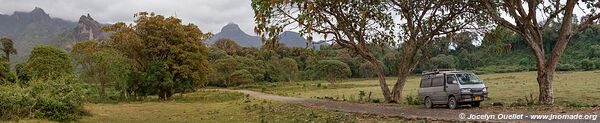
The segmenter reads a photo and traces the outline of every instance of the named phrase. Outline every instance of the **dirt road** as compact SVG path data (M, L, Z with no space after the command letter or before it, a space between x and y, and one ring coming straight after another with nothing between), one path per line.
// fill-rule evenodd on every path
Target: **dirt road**
M447 121L451 122L462 121L472 121L495 122L600 122L600 119L592 120L533 120L529 118L529 114L554 114L558 115L571 114L594 114L598 115L600 111L599 109L595 109L582 111L575 110L545 111L544 110L538 111L520 111L516 109L505 109L501 108L495 109L473 108L462 108L454 110L443 108L428 109L421 106L384 105L370 104L365 104L333 101L301 98L281 96L246 90L226 90L229 91L234 91L244 93L254 97L269 100L273 100L292 103L297 103L309 107L335 110L345 112L350 112L372 114L387 116L392 116L410 119L419 119L433 121ZM489 115L493 115L494 119L486 120L471 120L467 118L473 115L484 116L488 113L488 117L493 117ZM508 120L505 118L518 118L522 117L518 120ZM503 118L502 121L498 119Z

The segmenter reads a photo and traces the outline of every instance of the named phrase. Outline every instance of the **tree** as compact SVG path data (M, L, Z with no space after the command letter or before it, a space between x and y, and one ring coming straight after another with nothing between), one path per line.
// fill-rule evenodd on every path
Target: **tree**
M118 50L123 53L132 60L133 69L137 73L166 73L173 74L169 81L174 82L173 88L159 88L167 90L157 90L159 97L164 100L173 94L183 92L182 90L194 89L198 85L203 85L207 80L207 76L210 71L210 67L208 61L207 49L202 43L213 34L203 32L195 25L191 24L183 25L180 19L173 17L164 17L160 15L156 15L153 13L141 12L136 14L135 25L127 25L121 22L108 26L103 27L103 31L114 31L107 45ZM164 63L165 68L167 72L146 71L152 64L156 65L159 61ZM160 80L165 78L158 78L155 80ZM191 81L196 84L190 84ZM188 86L179 86L181 85L190 85ZM158 81L149 81L152 82L160 82ZM164 76L156 76L159 77L166 77Z
M231 85L227 83L231 83L230 77L232 73L236 71L238 68L238 61L233 57L228 57L230 58L220 59L219 59L213 62L211 62L213 68L212 68L214 72L211 73L210 82L211 85L224 86Z
M226 38L222 38L214 42L215 43L210 46L213 47L226 51L229 55L235 55L241 50L241 46L239 45L234 41L230 39Z
M73 75L74 68L71 63L71 59L68 54L64 51L60 49L45 45L38 45L34 46L29 56L29 58L25 64L24 68L26 72L29 77L27 78L36 79L40 79L44 80L53 79L59 78L66 75Z
M449 55L440 54L435 57L434 56L431 60L431 66L428 66L432 69L454 69L456 68L458 63L458 59L455 56Z
M6 61L10 61L10 55L13 54L17 54L17 52L13 45L13 41L11 39L3 37L3 38L0 39L0 43L2 44L2 50L5 54L4 59L5 57Z
M391 100L389 89L385 80L385 76L381 64L377 61L368 47L371 43L381 44L390 43L393 37L390 34L393 27L393 20L388 8L386 1L377 0L363 1L353 1L349 0L335 1L329 1L325 0L321 1L285 0L271 1L252 1L252 6L254 11L256 24L255 32L261 35L267 47L274 47L277 43L277 35L282 32L284 27L292 24L296 24L300 27L302 34L310 34L306 37L312 42L312 33L318 33L327 36L332 36L336 44L355 52L368 62L374 66L385 100Z
M322 60L318 62L318 69L319 75L323 76L328 81L333 84L339 79L349 77L351 73L350 69L347 64L337 60Z
M113 88L120 91L122 96L128 99L130 90L129 85L129 80L131 72L131 67L130 60L126 57L120 52L114 49L102 46L96 42L90 41L84 41L86 42L81 42L74 45L71 52L71 55L77 66L82 68L81 69L79 77L86 82L94 84L98 84L98 89L99 93L102 98L107 98L106 88L108 87Z
M208 61L212 62L213 61L220 59L223 59L227 57L232 57L226 53L228 52L225 52L225 51L218 48L213 47L209 47L208 50Z
M231 84L225 86L233 86L237 85L253 83L254 82L254 78L251 73L247 70L243 69L235 71L230 75L229 79L230 78L232 82L228 84Z
M252 75L254 79L254 81L264 81L264 79L266 72L265 62L261 60L257 60L246 57L238 56L234 57L239 64L237 65L239 65L237 69L243 69L248 71L253 74Z
M290 81L292 81L298 71L298 67L297 63L294 59L288 58L283 58L278 61L278 68L282 70L280 74L280 76L281 76L279 80Z
M25 68L25 67L27 63L28 62L22 62L15 65L15 72L19 83L22 84L26 84L31 78L28 74L26 69Z
M9 84L11 84L16 83L17 79L17 76L12 72L10 70L8 66L9 66L7 61L0 61L0 85Z
M362 63L361 65L360 63L359 69L358 69L360 77L367 78L371 78L377 76L374 74L374 70L373 68L370 64L366 63Z
M476 21L477 14L463 1L431 0L416 0L384 1L380 0L360 1L345 0L339 1L314 1L292 0L280 0L278 1L253 1L252 5L255 13L255 20L257 24L255 31L265 39L267 45L274 44L276 35L286 26L292 24L297 24L302 33L309 34L308 39L312 39L311 34L316 33L327 36L332 36L335 43L354 52L373 66L378 77L382 93L386 101L394 101L398 102L401 98L403 88L406 78L419 63L429 58L429 47L437 36L449 34L467 28ZM401 44L402 50L402 58L400 58L398 79L391 93L387 85L381 63L377 60L369 46L390 45ZM396 22L393 17L396 13L402 20ZM401 31L395 32L395 25L399 25ZM395 42L394 37L401 37L402 40Z
M167 99L173 95L173 92L175 84L174 75L169 70L165 61L156 61L149 64L144 72L144 78L142 86L143 91L145 95L154 94L158 94L159 98L164 100Z
M559 62L561 56L565 50L569 41L572 36L585 29L599 18L600 14L595 12L596 7L599 7L600 3L594 3L596 0L579 2L576 0L558 1L550 0L502 0L498 1L484 0L476 7L481 7L484 12L497 24L515 32L522 37L535 57L537 72L537 80L539 88L539 94L538 99L540 104L554 104L553 88L552 84L554 76L555 70ZM556 43L555 41L550 55L547 55L544 46L546 44L543 39L545 35L543 35L544 31L556 21L559 21L560 28ZM581 22L574 26L573 25L575 19L573 12L575 5L587 4L587 10L589 14L584 16ZM506 14L510 15L505 18L499 15Z

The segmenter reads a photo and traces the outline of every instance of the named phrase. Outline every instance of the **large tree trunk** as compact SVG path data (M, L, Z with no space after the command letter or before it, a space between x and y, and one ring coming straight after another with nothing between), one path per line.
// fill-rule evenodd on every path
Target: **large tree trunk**
M402 99L402 97L404 86L406 82L407 78L410 74L413 71L409 68L405 68L403 69L399 69L398 73L398 77L397 81L394 86L392 90L392 99L397 102L400 103Z
M554 101L553 96L553 91L552 86L554 69L550 69L546 70L538 70L538 75L537 79L539 88L539 95L538 99L541 104L553 104Z
M377 74L380 85L385 101L388 102L392 101L392 97L390 96L390 92L385 79L385 75L381 65L377 60L373 59L367 59L367 60L375 69L376 74Z

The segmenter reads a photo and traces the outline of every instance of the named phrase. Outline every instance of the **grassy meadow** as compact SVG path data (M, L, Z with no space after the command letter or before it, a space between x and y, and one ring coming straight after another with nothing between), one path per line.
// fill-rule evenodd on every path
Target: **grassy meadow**
M86 104L85 108L90 112L90 116L87 116L75 122L83 122L87 123L100 122L131 123L164 122L202 122L206 123L239 122L273 122L280 123L313 122L405 122L404 120L394 117L379 116L364 114L339 112L305 107L298 104L292 104L274 101L269 101L248 97L242 93L211 90L202 90L200 91L186 94L182 96L176 97L171 101L155 101L155 99L148 99L145 101L111 104ZM44 123L53 121L34 119L29 120L21 120L18 122L35 123L40 122Z
M76 122L126 122L130 123L155 122L281 122L394 122L405 121L399 118L353 113L348 113L305 107L298 104L292 104L258 99L236 92L227 92L215 90L199 90L199 91L182 95L175 95L171 101L159 101L155 98L148 98L143 101L96 104L88 103L83 106L91 113ZM315 81L268 83L260 83L241 86L233 89L247 89L281 95L308 98L326 98L343 101L357 102L361 101L360 90L367 94L361 98L366 99L371 92L371 100L383 100L380 90L376 79L348 79L332 85L324 81ZM587 105L598 104L600 99L600 87L591 85L595 85L600 82L600 71L588 71L584 72L571 72L557 73L554 85L554 92L558 106L567 106L575 103ZM521 72L517 73L489 74L480 75L488 88L491 99L484 103L483 107L491 107L491 102L501 102L507 105L525 100L531 95L535 98L537 94L537 85L535 79L536 72ZM419 76L410 76L403 96L416 96ZM18 122L53 122L45 120L31 119ZM395 79L391 77L386 79L391 86Z
M384 100L377 79L372 79L352 79L339 82L333 85L324 81L319 81L268 83L260 83L252 85L241 86L240 89L247 89L282 95L307 98L326 98L338 100L356 101L361 99L361 90L365 93L363 98L368 98L369 93L371 93L371 99L376 100ZM486 74L480 75L488 89L490 98L488 101L484 101L484 106L489 106L494 102L500 102L505 105L509 104L526 102L532 98L537 101L538 92L536 77L536 72L532 71L530 72L504 73L494 74ZM560 106L574 105L581 104L589 106L600 103L600 86L590 86L600 84L600 71L583 71L579 72L557 72L553 84L554 88L555 102ZM410 76L405 86L403 97L411 96L416 97L418 93L418 85L421 77L416 75ZM389 77L385 79L390 87L394 84L397 78L393 77Z

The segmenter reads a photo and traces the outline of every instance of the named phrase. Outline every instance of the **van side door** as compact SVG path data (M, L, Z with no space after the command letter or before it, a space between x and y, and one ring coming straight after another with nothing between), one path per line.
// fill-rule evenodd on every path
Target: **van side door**
M445 98L446 92L444 90L444 76L442 75L438 75L433 78L431 87L433 92L433 96L432 101L433 101L438 104L442 104L446 102L447 100Z
M421 81L420 85L419 92L418 92L420 100L424 102L426 97L434 98L432 96L431 84L432 78L427 76L428 77L423 77L423 79Z
M445 92L446 92L445 96L445 100L449 100L448 99L449 96L454 94L456 96L459 96L457 95L460 90L459 91L459 87L458 83L453 83L453 81L457 81L456 77L454 75L450 74L451 75L446 75L445 80L446 80L445 87ZM456 97L458 98L460 97Z

